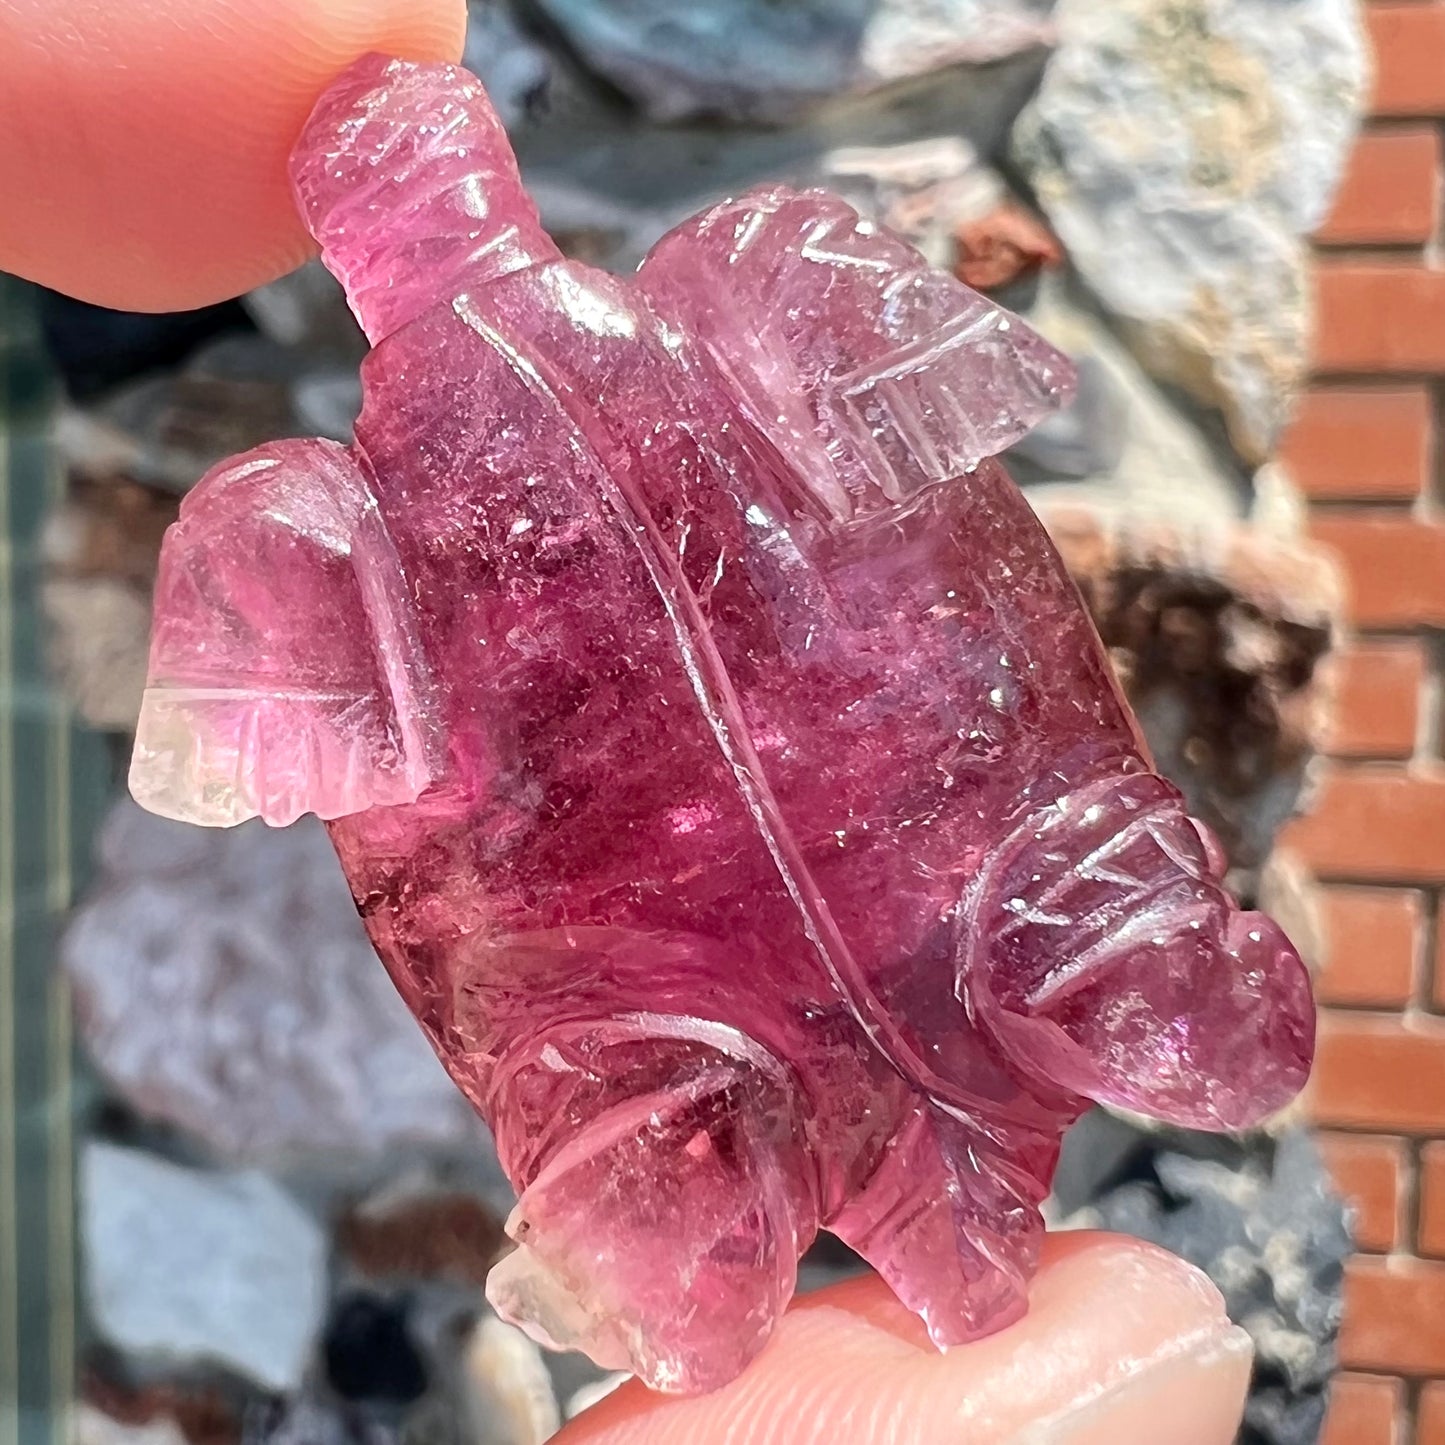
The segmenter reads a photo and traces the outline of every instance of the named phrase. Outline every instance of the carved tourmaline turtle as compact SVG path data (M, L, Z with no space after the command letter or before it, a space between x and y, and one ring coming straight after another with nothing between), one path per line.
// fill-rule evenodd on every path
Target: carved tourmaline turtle
M215 469L187 499L162 556L150 677L131 781L153 810L209 824L324 816L377 950L458 1083L489 1121L521 1199L509 1228L521 1246L493 1273L493 1301L539 1335L678 1391L722 1384L760 1348L794 1287L796 1258L822 1226L861 1251L944 1346L994 1329L1022 1313L1061 1132L1094 1099L1202 1128L1244 1126L1284 1104L1306 1077L1314 1025L1304 968L1274 924L1231 903L1218 849L1151 766L1080 602L1044 533L994 457L1068 392L1068 363L1028 329L826 194L770 189L716 207L671 233L626 281L563 260L541 230L480 85L460 70L367 59L319 103L294 155L294 185L308 221L373 342L355 446L278 442Z

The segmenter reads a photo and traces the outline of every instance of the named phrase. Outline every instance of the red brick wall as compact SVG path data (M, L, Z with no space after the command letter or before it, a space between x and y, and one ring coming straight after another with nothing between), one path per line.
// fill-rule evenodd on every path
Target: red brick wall
M1354 636L1345 654L1331 759L1312 814L1290 836L1324 882L1329 945L1320 984L1322 1042L1310 1096L1329 1164L1357 1209L1358 1254L1349 1267L1341 1351L1346 1372L1337 1388L1326 1437L1330 1445L1445 1445L1445 761L1441 696L1445 681L1445 230L1441 159L1445 154L1445 0L1372 0L1367 9L1377 71L1372 117L1354 155L1333 214L1318 235L1316 379L1285 446L1286 461L1310 505L1312 531L1337 549L1347 576Z

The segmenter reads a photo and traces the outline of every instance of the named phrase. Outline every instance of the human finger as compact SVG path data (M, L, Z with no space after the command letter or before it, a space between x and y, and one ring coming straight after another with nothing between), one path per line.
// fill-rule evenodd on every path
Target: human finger
M865 1445L1156 1445L1230 1445L1239 1423L1252 1355L1248 1337L1230 1323L1215 1287L1193 1267L1148 1244L1106 1235L1070 1233L1048 1239L1026 1318L991 1337L938 1355L920 1324L874 1276L850 1281L802 1299L787 1313L769 1347L739 1380L707 1397L658 1397L632 1381L584 1413L557 1437L557 1445Z
M465 33L465 0L136 0L118 5L98 0L0 0L0 268L94 303L135 311L191 308L241 293L294 267L311 249L289 192L287 153L316 99L333 77L363 53L378 51L416 60L458 59Z

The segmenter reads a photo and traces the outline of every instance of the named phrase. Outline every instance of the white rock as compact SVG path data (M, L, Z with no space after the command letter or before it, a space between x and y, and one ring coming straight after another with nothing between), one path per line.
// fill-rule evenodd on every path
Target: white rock
M490 1314L484 1314L472 1332L465 1348L464 1368L467 1385L467 1408L471 1418L473 1437L484 1445L541 1445L560 1429L561 1414L548 1369L539 1347L518 1328Z
M864 215L881 222L920 250L934 266L951 267L956 247L954 232L959 222L983 216L1003 203L1008 194L999 176L984 164L973 146L958 136L935 136L887 146L845 147L826 153L820 166L819 184L839 194Z
M101 834L102 881L75 916L62 945L62 958L76 990L81 1031L99 1070L138 1110L186 1129L231 1162L287 1165L371 1160L402 1147L471 1149L483 1136L474 1114L451 1083L369 946L324 829L312 818L278 831L257 823L226 830L203 830L153 817L126 799L117 803Z
M83 1401L72 1407L70 1436L72 1445L187 1445L187 1439L177 1423L169 1417L160 1416L140 1424L128 1424L116 1420Z
M859 81L866 86L885 84L952 65L984 63L1054 41L1055 31L1051 18L1056 0L886 0L871 13L862 36Z
M580 1386L568 1399L565 1412L568 1420L574 1419L613 1393L634 1376L624 1372L614 1372Z
M318 1225L269 1179L258 1173L210 1173L184 1168L138 1151L95 1140L83 1149L80 1176L85 1295L98 1330L119 1350L169 1364L225 1366L268 1390L289 1391L300 1384L325 1305L326 1245Z
M1309 312L1304 239L1325 214L1353 136L1368 72L1356 0L1062 0L1056 13L1058 40L1040 91L1015 128L1014 152L1078 270L1122 326L1136 352L1152 372L1223 412L1235 447L1246 462L1258 463L1273 449L1306 364Z

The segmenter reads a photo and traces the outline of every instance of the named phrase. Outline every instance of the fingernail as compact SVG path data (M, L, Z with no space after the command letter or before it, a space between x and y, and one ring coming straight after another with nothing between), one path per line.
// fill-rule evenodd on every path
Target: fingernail
M1015 1436L1009 1445L1156 1445L1167 1438L1171 1445L1229 1445L1235 1438L1243 1410L1253 1356L1252 1343L1244 1330L1233 1327L1211 1332L1207 1338L1172 1349L1043 1420L1037 1421Z

